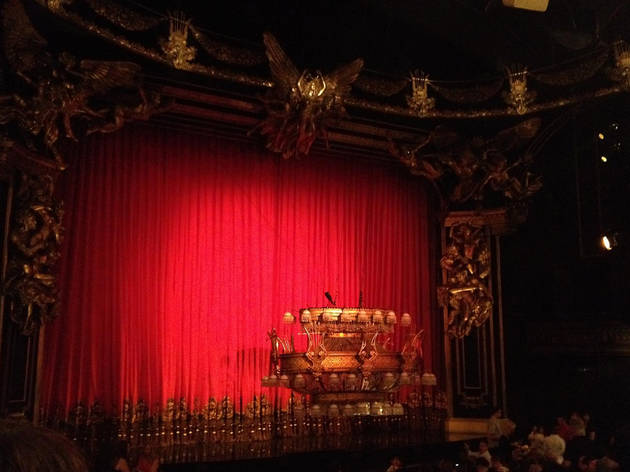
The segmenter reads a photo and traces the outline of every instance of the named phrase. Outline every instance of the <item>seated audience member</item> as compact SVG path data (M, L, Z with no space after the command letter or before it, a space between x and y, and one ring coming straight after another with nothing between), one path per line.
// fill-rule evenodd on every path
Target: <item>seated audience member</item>
M534 425L531 432L530 432L528 436L528 440L530 443L536 439L537 438L541 436L544 438L544 428L541 426Z
M528 437L529 439L529 455L536 457L542 457L544 454L544 439L545 439L543 427L534 427L534 428Z
M502 418L502 409L497 409L491 416L488 422L488 445L491 450L501 446L505 446L510 436L514 433L516 426L514 422L508 418Z
M563 466L565 465L564 455L566 444L563 438L556 434L548 435L544 440L544 459L543 468L545 472L557 470L563 470Z
M34 426L29 423L4 420L0 420L0 472L88 472L88 466L86 460L76 446L64 436L51 430Z
M498 447L500 439L502 435L502 430L500 421L502 414L502 410L498 409L491 415L488 421L488 429L487 433L488 437L488 445L490 449L494 449Z
M482 457L486 460L489 464L491 460L491 455L489 451L488 444L487 440L481 440L479 443L479 451L471 451L468 444L465 444L464 446L468 456L468 458L472 459L476 459Z
M568 423L571 429L573 430L574 436L582 437L586 437L586 423L584 419L580 416L578 412L573 412L570 417Z

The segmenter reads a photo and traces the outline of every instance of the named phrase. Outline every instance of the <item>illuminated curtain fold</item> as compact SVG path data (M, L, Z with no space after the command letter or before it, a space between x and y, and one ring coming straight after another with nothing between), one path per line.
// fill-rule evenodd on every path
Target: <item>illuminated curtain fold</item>
M252 145L146 127L135 127L116 134L89 139L76 148L71 166L61 183L66 231L60 281L63 301L61 315L47 330L41 402L45 409L61 406L65 412L79 402L100 401L108 410L122 406L123 399L144 400L149 406L162 405L170 398L184 398L189 402L228 395L246 400L261 393L260 378L269 372L269 345L266 332L273 326L284 336L294 335L298 346L303 342L296 326L281 325L282 314L300 307L325 305L324 290L331 292L339 305L356 306L362 289L365 305L411 312L418 326L435 333L431 317L428 209L424 186L403 170L375 162L318 156L287 162ZM425 366L431 367L430 337L425 342Z

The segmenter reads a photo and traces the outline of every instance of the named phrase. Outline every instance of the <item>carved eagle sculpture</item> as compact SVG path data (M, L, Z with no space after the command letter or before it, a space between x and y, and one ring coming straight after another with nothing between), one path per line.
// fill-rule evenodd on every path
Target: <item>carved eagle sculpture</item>
M319 71L313 72L306 70L300 73L272 34L264 33L263 38L273 80L275 85L269 96L263 99L267 114L266 118L254 129L267 138L267 148L282 155L286 159L307 155L315 139L321 136L326 139L328 126L345 114L343 99L349 92L363 66L363 59L357 59L336 69L331 73L324 75Z

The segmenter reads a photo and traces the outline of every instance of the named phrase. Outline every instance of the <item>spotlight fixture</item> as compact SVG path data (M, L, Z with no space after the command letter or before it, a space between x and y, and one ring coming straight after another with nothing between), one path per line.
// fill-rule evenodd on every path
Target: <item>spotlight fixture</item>
M611 239L606 235L603 235L601 238L601 244L604 249L609 251L612 250L613 246Z
M603 234L600 239L600 243L603 248L607 251L611 251L618 246L618 233L609 233L607 234Z

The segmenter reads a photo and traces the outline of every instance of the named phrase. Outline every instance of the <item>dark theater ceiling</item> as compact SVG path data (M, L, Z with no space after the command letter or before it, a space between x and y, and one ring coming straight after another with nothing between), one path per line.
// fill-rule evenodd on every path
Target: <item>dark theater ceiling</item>
M186 12L197 25L219 34L260 47L262 31L273 32L296 61L305 67L327 67L359 57L365 58L366 68L396 75L405 75L411 70L419 68L440 79L464 80L483 75L502 74L504 67L518 63L534 68L547 66L576 57L598 46L627 36L630 22L630 4L622 0L551 0L545 13L505 8L499 0L352 0L344 1L326 0L313 2L240 0L225 2L151 2L139 0L128 5L142 5L155 12L165 13L177 9Z

